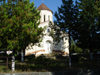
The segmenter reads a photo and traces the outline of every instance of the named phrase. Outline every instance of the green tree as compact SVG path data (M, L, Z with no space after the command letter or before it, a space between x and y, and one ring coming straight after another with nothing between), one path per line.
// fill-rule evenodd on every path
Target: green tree
M97 15L98 11L96 9L97 4L96 4L95 0L80 0L79 4L80 16L80 25L78 31L79 36L78 39L78 43L81 48L85 49L89 49L90 52L93 52L96 48L96 44L97 46L96 42L98 34L97 31L98 33L98 27L97 22L98 24L98 18L97 20L98 16L98 13Z
M95 45L96 49L100 51L100 43L99 45L100 41L100 0L96 0L95 7L96 11L97 9L96 20L97 31L98 33L96 35Z
M2 49L6 51L7 50L11 50L13 51L12 60L12 71L15 71L15 59L14 55L19 52L19 53L24 50L25 50L26 46L28 46L28 44L33 43L33 44L39 41L39 38L41 34L43 29L42 28L38 28L40 16L39 15L39 11L34 7L34 3L32 2L31 4L29 0L0 0L0 50Z
M39 17L39 12L36 8L35 6L34 8L34 3L32 2L31 4L29 0L6 0L6 3L5 0L1 0L0 3L0 49L9 50L13 50L15 53L20 51L21 50L25 50L26 46L30 43L34 43L33 44L39 41L40 40L38 40L42 32L42 28L38 28L40 16Z
M77 28L76 24L78 21L77 17L78 19L78 9L77 0L75 5L74 6L73 0L62 0L62 4L61 7L58 8L58 12L55 13L55 18L56 16L55 24L60 28L56 29L60 31L57 31L56 35L59 35L61 30L62 31L65 33L67 32L69 36L69 51L72 51L70 50L71 48L71 39L73 35L78 34L75 32L76 26ZM69 66L71 66L70 60L69 58ZM70 54L69 53L69 57L70 59Z
M58 12L55 13L55 17L56 17L55 23L57 27L55 27L56 31L58 29L57 33L55 34L59 35L61 34L59 34L60 32L61 31L62 31L66 33L66 31L69 35L69 42L71 45L71 38L76 39L76 35L77 37L78 35L77 31L76 33L78 25L80 24L78 22L79 18L78 20L79 13L77 0L75 4L74 5L73 0L62 0L62 4L61 7L58 8Z
M72 54L73 53L82 53L83 49L82 51L82 48L78 47L72 38L71 43L71 50L70 48Z

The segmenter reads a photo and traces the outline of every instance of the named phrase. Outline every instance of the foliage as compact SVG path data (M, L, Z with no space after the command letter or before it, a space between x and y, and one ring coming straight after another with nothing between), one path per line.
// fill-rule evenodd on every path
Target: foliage
M88 49L93 52L93 50L97 49L99 46L98 40L99 41L100 41L99 36L100 38L100 33L98 33L99 29L99 26L98 21L99 23L98 17L98 15L99 17L98 12L96 8L97 4L96 4L95 0L80 0L79 5L79 11L80 9L79 13L80 11L79 17L80 15L79 20L80 18L79 22L80 20L80 25L78 29L77 30L79 36L78 39L78 44L81 48L86 49Z
M55 38L54 34L55 35L54 29L54 25L50 20L49 25L49 26L51 29L49 33L49 37L50 36L54 38Z
M74 41L73 39L71 42L71 47L70 52L73 53L82 53L83 49L82 51L82 48L78 47Z
M36 7L34 7L34 3L32 2L31 4L29 0L16 0L10 1L12 0L7 0L6 2L4 1L0 1L0 49L8 50L12 50L16 52L19 50L25 50L25 48L28 44L32 42L34 44L36 42L38 42L38 40L40 36L39 36L42 32L42 28L38 28L40 16L39 15L38 9L37 11Z
M69 50L71 47L71 38L78 36L77 35L76 31L75 31L77 27L78 23L78 19L76 18L79 16L77 16L79 12L78 11L77 1L75 5L74 4L73 0L62 0L62 4L61 7L58 8L58 12L55 13L56 21L55 19L55 24L59 27L59 31L57 31L56 35L58 35L59 36L62 30L64 34L65 33L67 32L69 36ZM74 35L76 36L73 36Z
M58 8L58 12L55 13L56 21L55 19L55 23L59 28L59 32L58 30L56 34L59 36L60 35L60 31L67 32L69 35L69 48L71 48L71 39L73 39L76 45L76 47L75 48L80 51L82 47L83 50L88 50L93 52L98 49L100 49L99 46L100 48L100 43L99 45L100 39L100 10L99 12L100 8L100 1L90 0L80 0L78 1L76 0L76 2L74 5L73 0L62 0L62 4L61 7Z
M20 64L17 64L17 67L16 67L17 69L23 69L24 71L30 69L30 70L34 71L35 69L36 71L42 71L45 70L45 71L58 71L58 70L61 70L62 67L62 70L66 68L66 58L65 59L59 59L60 60L53 59L45 56L43 55L34 58L32 60L27 58L30 58L34 56L27 56L25 60L26 62L24 62L25 64L21 65ZM27 61L26 59L28 59ZM25 67L23 68L23 67ZM30 61L31 60L31 61ZM45 66L44 66L45 65Z

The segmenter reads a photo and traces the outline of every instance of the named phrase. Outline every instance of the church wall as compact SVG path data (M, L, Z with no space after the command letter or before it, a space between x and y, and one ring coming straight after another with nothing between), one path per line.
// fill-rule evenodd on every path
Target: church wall
M40 19L40 23L39 27L45 28L43 32L44 36L43 34L43 37L41 37L42 41L38 43L34 44L36 45L28 44L30 45L26 47L25 51L25 55L29 55L34 54L37 56L43 54L49 54L53 51L51 50L59 51L63 51L67 54L69 54L69 46L68 39L69 41L68 36L69 35L64 34L66 35L62 35L60 36L64 36L62 40L59 41L61 42L55 42L51 36L49 36L49 32L47 30L48 28L52 29L49 27L49 23L50 21L53 22L53 13L51 11L47 10L40 10L40 14L41 18Z
M68 56L69 52L69 43L68 39L64 39L67 38L69 38L67 37L69 36L65 37L61 40L58 42L55 41L53 47L54 52L55 51L58 51L65 52Z
M40 17L41 15L40 23L43 22L44 22L44 14L45 16L45 22L48 21L53 21L53 16L51 11L46 10L42 10L41 12L40 10Z

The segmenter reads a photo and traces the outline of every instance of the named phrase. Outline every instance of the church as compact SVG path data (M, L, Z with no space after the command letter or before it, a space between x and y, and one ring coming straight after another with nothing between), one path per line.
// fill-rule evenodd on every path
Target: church
M41 16L40 21L40 25L37 27L42 27L44 29L43 34L43 36L41 36L41 40L38 44L37 42L34 46L32 43L27 46L25 50L25 56L31 55L34 54L36 56L38 56L42 54L44 55L51 54L54 52L62 52L63 54L61 55L68 56L69 54L69 45L68 40L69 42L68 34L67 33L65 34L62 33L62 35L58 37L62 37L59 42L56 42L52 36L50 34L53 30L55 32L50 26L50 22L53 26L54 25L53 20L53 13L46 5L42 3L37 9L40 11L40 18Z

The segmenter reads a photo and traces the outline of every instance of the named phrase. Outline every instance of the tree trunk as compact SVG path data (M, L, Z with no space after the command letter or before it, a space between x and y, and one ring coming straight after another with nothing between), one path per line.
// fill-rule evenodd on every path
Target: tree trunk
M93 58L93 54L94 53L90 52L90 59L92 62Z
M70 69L72 64L71 61L71 56L69 54L69 67Z
M22 49L21 54L21 61L24 62L24 53Z
M8 55L6 58L6 62L7 68L8 70Z
M70 33L70 29L68 33L69 35L69 67L70 69L72 65L71 60L71 51L70 53L71 43Z

